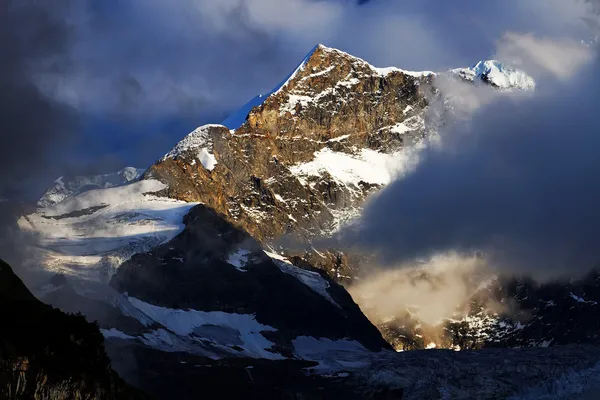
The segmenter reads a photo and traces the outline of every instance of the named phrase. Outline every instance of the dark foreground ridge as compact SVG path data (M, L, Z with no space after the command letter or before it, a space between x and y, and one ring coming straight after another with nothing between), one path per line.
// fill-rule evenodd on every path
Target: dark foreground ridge
M9 265L0 260L0 320L2 321L0 331L0 399L140 399L145 398L141 393L125 384L110 367L110 362L104 348L104 339L96 325L88 323L83 316L66 314L37 300L14 273Z

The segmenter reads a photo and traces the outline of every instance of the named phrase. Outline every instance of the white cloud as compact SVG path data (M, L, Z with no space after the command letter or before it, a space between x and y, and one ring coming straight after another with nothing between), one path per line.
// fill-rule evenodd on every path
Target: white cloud
M592 61L594 56L592 49L579 41L567 38L556 39L544 38L538 38L531 34L506 33L498 44L496 58L500 59L524 69L533 75L544 75L548 74L557 79L566 81L576 74L586 65Z

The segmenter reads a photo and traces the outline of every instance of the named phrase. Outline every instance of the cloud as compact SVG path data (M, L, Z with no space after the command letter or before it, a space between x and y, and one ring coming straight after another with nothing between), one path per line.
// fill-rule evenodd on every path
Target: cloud
M421 263L409 263L402 265L396 265L393 269L385 268L356 283L349 288L351 294L371 321L376 324L384 323L394 318L404 315L409 311L414 319L433 327L440 325L448 318L452 318L457 311L457 306L465 304L477 290L480 283L489 276L489 270L484 259L473 255L463 255L450 252L436 255Z
M441 132L443 145L427 150L414 173L393 183L371 200L357 224L342 233L346 244L379 251L391 265L447 251L484 251L492 264L506 271L532 273L539 277L547 277L567 273L575 275L586 271L600 261L599 244L596 231L600 223L600 186L596 177L600 172L600 162L597 155L600 150L600 120L597 112L600 101L597 49L563 40L537 39L530 35L519 36L512 34L505 37L509 44L499 50L506 49L550 74L532 96L498 96L475 111L469 124L451 124ZM560 48L571 57L555 57Z
M266 93L288 74L317 42L336 47L361 57L378 66L394 66L416 70L439 70L470 65L477 61L493 56L492 47L507 32L534 32L552 38L558 35L585 36L592 25L589 20L583 20L588 2L577 0L511 0L483 2L475 0L440 1L436 0L381 0L364 3L347 0L185 0L174 2L155 0L132 0L113 2L81 1L66 3L52 12L69 25L71 40L68 50L69 68L38 68L34 81L43 94L77 111L85 120L102 121L99 128L87 124L80 140L77 168L108 152L121 160L112 170L132 163L141 166L150 164L189 130L206 123L217 123L259 93ZM107 140L88 146L89 136L106 136ZM97 172L110 172L110 166L93 169ZM139 152L140 142L148 151Z
M587 64L592 60L593 54L588 47L582 46L581 40L536 38L533 34L518 34L509 32L504 35L498 46L495 58L502 60L514 66L519 67L538 77L542 77L547 74L551 74L555 78L567 81L577 73L583 65Z
M506 31L523 32L532 31L553 34L583 30L586 3L578 0L513 0L482 2L474 0L460 0L449 3L436 0L376 1L361 5L353 1L331 0L183 0L176 2L152 0L133 0L100 4L86 0L73 3L67 15L77 38L72 53L74 62L68 71L46 71L38 76L38 85L47 93L85 113L100 115L114 114L133 119L145 117L174 116L202 122L215 122L260 92L265 93L288 74L310 48L318 42L337 47L382 66L394 65L408 69L441 69L468 65L491 56L490 50Z
M68 56L72 38L71 31L62 17L68 5L65 1L57 1L47 8L34 1L11 1L0 8L0 51L2 58L0 65L0 148L2 152L0 159L0 257L18 256L17 251L22 250L34 239L18 232L15 223L16 216L23 211L22 203L39 195L43 186L54 177L63 157L75 135L78 124L77 114L70 108L41 92L35 84L34 75L43 71L63 71L68 68L70 60Z

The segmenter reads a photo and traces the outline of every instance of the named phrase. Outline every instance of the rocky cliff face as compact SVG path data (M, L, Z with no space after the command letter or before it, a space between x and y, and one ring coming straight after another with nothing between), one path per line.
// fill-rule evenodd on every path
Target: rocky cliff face
M2 324L0 331L0 398L13 399L139 399L144 397L135 390L128 387L111 369L109 360L104 350L102 335L96 326L87 322L83 316L68 315L42 303L34 297L6 263L0 261L0 317Z
M316 236L329 234L356 214L368 195L376 191L409 166L411 159L407 154L399 154L404 148L412 148L426 136L424 112L433 77L433 73L414 73L392 68L378 69L359 59L337 50L318 46L283 86L268 97L264 103L250 111L244 124L234 130L216 125L202 127L189 135L168 154L145 173L144 178L158 180L167 184L164 195L178 200L203 202L265 244L288 234L305 243ZM309 252L291 251L289 255L323 268L335 279L351 275L345 256L337 251L314 253L308 245Z
M423 138L425 131L421 113L427 104L425 96L431 76L426 74L413 74L397 70L379 70L360 60L339 51L319 46L284 86L261 105L251 110L246 122L233 132L223 126L205 126L192 133L188 145L173 151L148 170L144 177L158 179L168 184L165 195L187 201L202 201L262 241L272 240L286 233L295 232L306 238L336 229L336 214L361 204L368 195L390 180L390 171L386 169L387 156ZM216 164L209 169L199 160L202 149L215 156ZM328 167L336 165L339 171L328 171ZM364 171L372 166L381 167L374 171Z
M600 344L600 323L595 316L599 310L600 296L600 275L596 269L580 279L569 281L556 281L540 284L529 278L499 278L475 294L465 309L467 317L449 323L447 329L453 341L463 348L548 346L575 343ZM495 312L491 312L487 306L490 300L507 306Z

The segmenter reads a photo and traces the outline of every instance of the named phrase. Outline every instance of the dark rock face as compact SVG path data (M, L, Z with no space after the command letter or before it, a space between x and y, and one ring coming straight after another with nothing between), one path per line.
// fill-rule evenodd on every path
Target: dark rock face
M311 271L326 287L326 295L319 293L296 277L283 271L262 249L259 243L249 235L206 206L200 205L192 209L185 219L186 229L174 239L149 253L136 255L121 266L111 281L111 285L120 292L155 305L176 309L187 309L245 314L254 314L258 322L276 328L277 332L268 332L268 338L279 346L274 351L289 355L292 350L291 340L299 336L325 337L331 339L344 339L357 340L367 348L376 351L389 347L378 331L363 314L347 292L320 270ZM236 268L229 259L234 254L243 254L244 262Z
M128 399L144 398L141 394L130 388L111 370L109 360L104 350L103 337L96 326L87 322L82 316L68 315L42 303L34 297L6 263L0 261L0 317L2 324L0 331L0 398L21 399Z

